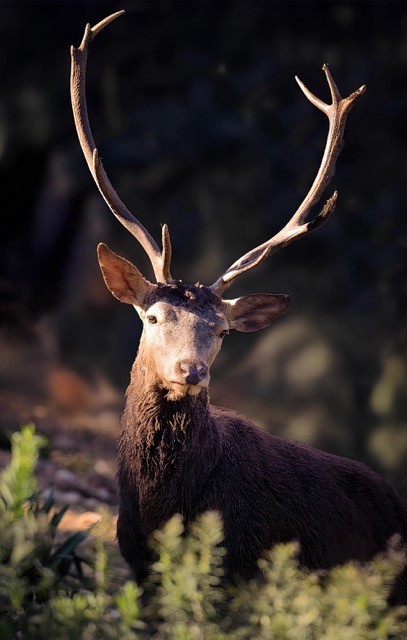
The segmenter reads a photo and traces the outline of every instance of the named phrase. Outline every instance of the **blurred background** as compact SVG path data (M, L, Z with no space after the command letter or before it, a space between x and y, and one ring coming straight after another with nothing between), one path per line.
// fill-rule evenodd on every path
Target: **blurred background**
M96 260L96 246L101 240L135 263L150 278L150 267L138 244L114 218L99 195L82 156L73 123L69 96L70 44L79 45L86 22L93 24L122 7L128 13L109 26L93 43L88 65L88 104L93 132L108 174L124 202L158 240L161 222L169 223L173 245L173 275L189 282L212 283L235 259L279 230L302 201L319 167L327 132L327 119L306 100L294 80L295 73L323 100L330 95L320 66L327 61L343 96L367 83L367 93L358 100L347 122L346 145L326 197L339 188L337 211L325 226L240 278L229 291L229 298L252 292L289 293L292 309L269 329L258 333L229 335L212 371L211 401L242 411L267 430L343 455L362 459L391 479L407 496L407 195L407 3L385 0L365 2L255 2L160 1L114 2L0 2L0 188L1 200L0 303L0 426L2 436L30 420L52 438L55 461L73 470L95 468L101 476L114 477L114 444L125 390L142 327L134 310L114 299L104 286Z

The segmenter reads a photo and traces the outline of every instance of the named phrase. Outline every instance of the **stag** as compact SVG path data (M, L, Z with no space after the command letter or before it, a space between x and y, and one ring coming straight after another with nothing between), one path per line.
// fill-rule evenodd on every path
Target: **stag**
M215 510L222 514L227 555L225 562L227 575L249 577L256 573L258 560L272 545L293 540L300 542L299 562L310 569L326 569L351 559L365 561L384 549L394 533L407 540L407 509L391 484L362 463L320 451L304 444L282 439L260 429L247 418L231 410L210 405L208 393L210 367L230 330L249 332L265 328L289 308L289 296L277 294L254 294L227 300L222 295L239 275L254 267L284 247L322 225L336 208L337 192L328 199L317 216L309 219L312 207L318 203L335 170L342 143L347 116L357 98L365 92L365 85L343 99L326 64L323 68L333 102L327 105L296 79L306 98L329 118L329 129L322 163L308 194L287 224L276 235L236 260L211 286L186 284L170 276L171 244L167 225L162 226L162 249L118 197L104 169L90 129L85 96L85 75L89 47L94 37L123 12L119 11L92 27L88 23L80 46L72 49L71 96L76 127L83 153L97 186L111 211L144 248L151 262L157 283L149 282L132 263L114 253L104 243L98 246L98 260L107 288L120 301L134 306L143 323L143 332L127 391L118 446L118 477L120 489L120 507L117 532L121 553L141 580L152 558L146 542L151 532L160 527L175 513L180 513L187 524L205 510ZM396 600L407 599L407 574L399 579Z

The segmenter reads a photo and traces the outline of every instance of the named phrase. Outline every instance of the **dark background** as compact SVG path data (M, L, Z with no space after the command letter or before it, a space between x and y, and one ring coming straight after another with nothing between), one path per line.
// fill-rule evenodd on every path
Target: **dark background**
M362 459L390 477L406 493L407 329L407 3L390 2L191 2L150 0L143 2L0 2L0 186L1 208L0 294L0 425L5 430L18 427L22 419L33 419L45 428L54 420L74 420L85 427L93 417L95 428L117 434L118 414L141 328L134 310L115 301L105 289L97 265L95 247L101 240L135 263L150 277L149 265L134 239L117 223L102 200L90 176L77 140L69 101L69 44L79 45L86 22L94 23L123 7L128 12L100 34L92 45L88 68L88 103L93 131L108 174L126 204L158 240L162 221L169 223L173 244L173 275L187 281L211 284L237 257L274 234L288 220L305 195L318 169L326 138L327 119L306 100L293 79L296 73L321 98L329 100L322 65L327 62L344 96L366 83L368 92L358 100L348 120L345 148L326 196L339 189L338 209L327 225L241 277L229 291L230 297L257 291L291 294L291 311L269 329L254 335L235 334L226 340L213 372L212 400L247 413L262 426L288 437L305 440L325 449Z

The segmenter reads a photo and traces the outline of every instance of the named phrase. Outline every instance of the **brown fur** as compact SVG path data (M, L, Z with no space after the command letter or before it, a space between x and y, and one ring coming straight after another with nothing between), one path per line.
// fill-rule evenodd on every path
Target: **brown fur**
M118 524L118 537L122 554L132 567L137 577L142 578L153 556L145 543L151 532L160 527L175 513L181 513L187 523L205 510L217 510L223 518L227 550L226 567L229 575L238 574L246 578L255 574L259 557L274 544L294 540L300 543L300 563L310 569L326 569L351 559L365 561L386 548L389 538L397 533L407 540L407 507L389 483L362 463L329 454L300 443L280 439L258 428L245 417L229 410L210 406L206 389L195 396L187 395L174 401L155 373L148 344L143 336L133 369L127 395L118 450L121 503ZM159 287L155 295L176 305L189 305L198 315L213 304L216 311L221 303L210 296L205 288L189 287L179 284ZM407 601L407 575L405 571L394 594L394 601Z

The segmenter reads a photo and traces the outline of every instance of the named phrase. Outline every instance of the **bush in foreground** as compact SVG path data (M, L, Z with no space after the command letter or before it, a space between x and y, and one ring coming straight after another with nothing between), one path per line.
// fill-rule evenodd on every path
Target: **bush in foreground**
M42 504L36 496L34 469L44 439L35 434L33 426L13 435L11 464L0 477L0 638L79 640L118 640L154 638L158 640L270 640L401 640L407 638L406 609L387 607L387 597L401 564L400 554L393 550L362 567L351 563L332 571L321 581L321 576L299 570L296 559L296 544L277 545L260 564L266 580L232 587L222 584L222 524L216 513L205 514L193 526L187 537L183 535L182 519L178 516L171 519L163 530L155 533L151 542L158 555L147 582L145 597L135 582L127 581L118 592L111 585L114 568L108 566L111 559L101 535L90 536L96 551L92 559L84 557L78 546L88 535L88 530L68 537L57 545L55 535L65 510L56 511L51 498Z

